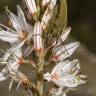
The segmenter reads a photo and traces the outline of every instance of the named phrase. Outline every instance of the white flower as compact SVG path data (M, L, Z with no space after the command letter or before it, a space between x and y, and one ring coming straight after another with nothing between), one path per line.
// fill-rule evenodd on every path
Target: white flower
M20 82L20 78L19 74L21 74L21 72L19 70L19 66L20 66L19 62L20 62L19 58L17 57L13 54L10 58L11 59L8 59L5 63L6 66L1 70L0 75L0 81L5 81L3 80L12 79L10 81L9 88L9 92L11 88L12 87L13 81L15 81L19 83ZM1 61L0 61L1 63L3 62ZM19 78L18 79L18 77L19 77ZM22 77L21 76L21 78L22 78Z
M30 41L31 38L33 33L32 32L32 28L31 27L27 22L25 18L24 14L19 6L17 6L17 10L18 18L14 13L10 12L7 8L6 10L7 12L13 27L14 27L15 30L13 30L1 24L0 23L1 28L0 35L0 39L4 41L9 42L12 46L12 48L8 50L8 51L7 54L8 52L7 56L11 54L13 51L11 50L14 50L15 55L20 57L21 59L22 55L21 46L23 46L26 41ZM6 30L7 31L4 30L5 28ZM17 51L16 49L17 47Z
M53 44L52 43L53 49L52 48L53 55L52 60L55 61L62 61L72 55L74 52L78 47L80 45L79 42L76 42L64 45L65 44L63 44L66 39L68 36L71 30L71 28L69 27L65 29L64 28L62 33L56 42L55 40Z
M50 75L50 73L45 73L43 77L44 77L44 79L48 80L50 82L51 81L59 87L62 88L67 88L65 87L69 88L73 88L76 87L81 84L84 84L86 82L80 78L84 76L80 75L78 75L78 73L80 69L79 63L77 59L76 60L70 61L66 60L68 61L64 61L57 64L53 69Z
M35 23L34 30L33 42L34 50L36 50L40 51L41 50L43 46L42 45L42 27L40 22L39 21Z
M25 2L29 11L33 16L37 11L35 0L25 0Z
M7 9L6 9L9 17L12 24L12 25L16 31L14 32L18 35L19 39L23 40L26 38L27 38L31 35L32 37L32 30L30 29L33 29L29 27L31 27L27 22L25 18L24 14L20 7L21 6L17 6L17 11L18 17L13 13L11 12ZM21 40L19 40L19 41L20 41Z
M13 76L12 75L14 75L14 76L17 75L18 71L19 65L18 63L13 61L14 60L10 60L6 65L6 67L2 69L2 71L0 73L0 81L3 81L8 79ZM10 86L9 89L10 90L12 85L8 85ZM13 81L12 77L11 80L12 81Z
M79 45L79 42L74 42L76 43L72 43L65 45L60 45L53 48L53 59L57 61L61 61L67 58L71 55L72 55L75 50L76 50Z
M53 9L56 4L56 1L58 0L51 0L43 16L41 20L41 24L43 28L44 31L52 15ZM43 3L45 3L44 0ZM47 1L46 2L47 4Z

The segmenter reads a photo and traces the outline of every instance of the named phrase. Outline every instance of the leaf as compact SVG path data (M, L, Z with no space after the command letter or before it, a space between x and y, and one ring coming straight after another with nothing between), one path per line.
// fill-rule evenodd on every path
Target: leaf
M60 0L60 4L59 15L58 21L60 22L60 25L65 26L66 26L67 22L67 4L66 0ZM62 21L63 19L63 23ZM57 21L57 23L58 23L58 22Z
M67 4L66 0L59 0L58 2L59 4L58 9L58 13L56 23L56 28L55 28L57 32L55 32L57 36L61 36L60 35L63 31L64 28L66 28L67 22Z

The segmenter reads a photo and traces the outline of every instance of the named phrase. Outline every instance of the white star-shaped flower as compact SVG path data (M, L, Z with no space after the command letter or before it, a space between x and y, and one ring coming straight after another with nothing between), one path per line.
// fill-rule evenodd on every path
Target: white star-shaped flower
M73 54L80 44L79 42L70 43L65 45L63 44L66 39L68 36L71 30L71 28L69 27L65 29L64 29L62 33L58 39L59 40L54 41L53 46L52 44L53 48L52 50L53 54L52 60L55 61L62 61L67 58L71 56Z
M84 76L82 75L78 75L78 73L80 69L79 63L77 59L76 60L70 61L66 60L68 61L59 62L53 69L50 75L50 73L45 73L43 77L44 77L44 79L48 80L50 82L51 81L59 87L62 88L67 88L65 87L69 88L73 88L76 87L81 84L84 84L86 82L80 78Z
M21 46L23 46L25 42L30 41L33 33L32 31L32 27L28 24L26 20L23 12L20 7L21 6L17 6L17 12L18 16L17 17L14 13L10 12L7 8L6 10L8 15L13 27L15 30L9 28L1 24L0 23L1 28L0 35L0 39L4 41L8 42L12 45L12 49L11 47L6 54L8 55L6 56L5 54L6 58L8 56L14 51L14 54L15 52L16 56L20 56L21 59L22 54L21 50ZM7 30L4 30L5 29Z
M14 57L10 57L10 59L6 61L5 65L7 65L1 70L0 75L0 81L3 81L9 79L7 78L11 78L11 81L9 86L9 90L10 90L13 82L13 77L17 76L17 75L19 71L20 70L18 70L20 65L19 62L18 64L19 60L18 58L14 58L15 56ZM3 61L2 60L2 62L3 62ZM14 78L14 80L15 80L15 79Z
M10 79L9 90L10 91L14 81L17 83L18 83L16 90L18 88L22 82L28 80L25 75L21 72L19 70L20 63L19 65L20 60L17 56L13 54L14 55L10 56L10 58L5 62L2 61L3 59L0 60L0 64L1 63L6 66L1 70L0 75L0 81L4 81L5 80Z

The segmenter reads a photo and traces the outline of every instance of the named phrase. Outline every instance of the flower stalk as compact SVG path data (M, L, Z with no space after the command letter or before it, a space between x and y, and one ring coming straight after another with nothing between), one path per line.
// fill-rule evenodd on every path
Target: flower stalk
M9 27L2 25L4 24L0 24L0 40L4 41L9 43L11 47L3 54L2 58L0 58L0 64L6 66L1 70L0 75L0 81L3 81L8 79L11 78L9 86L9 92L11 89L14 81L15 82L17 83L17 90L20 85L22 85L24 89L31 92L32 93L28 96L66 96L68 91L69 90L74 88L80 85L85 83L85 80L84 80L86 76L80 74L80 66L78 58L74 60L70 59L72 55L79 46L80 44L79 42L75 42L71 43L65 45L64 43L68 36L71 30L71 27L66 28L66 20L65 20L67 15L63 16L60 14L64 11L66 13L63 9L62 11L62 7L63 5L66 11L66 0L24 0L27 11L30 15L31 19L27 18L26 17L19 5L17 5L17 15L16 15L12 12L6 8L7 14L11 22L11 27L12 25L13 29L7 28ZM32 73L31 79L20 70L20 66L22 67L25 63L27 67L31 65L31 69ZM59 20L61 21L57 25L55 23ZM53 24L53 17L56 22ZM56 10L57 10L57 14L54 14ZM52 27L51 25L53 25L56 27L50 28ZM48 86L47 90L44 86ZM58 25L61 22L62 26ZM64 25L63 22L63 17L64 17ZM28 71L27 68L26 66L26 70Z

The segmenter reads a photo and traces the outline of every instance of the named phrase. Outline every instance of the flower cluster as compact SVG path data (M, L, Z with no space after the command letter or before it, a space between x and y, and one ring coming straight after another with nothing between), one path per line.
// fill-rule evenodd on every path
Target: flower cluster
M38 87L42 86L47 81L51 83L52 82L53 84L49 90L48 89L48 94L52 96L66 96L67 90L74 88L81 84L83 84L86 82L83 80L85 76L80 74L80 67L78 59L72 60L68 59L74 52L78 47L80 43L76 42L64 45L65 40L68 36L71 30L71 28L70 27L66 28L64 27L61 34L57 37L51 37L54 38L53 42L48 45L47 43L52 41L51 40L47 40L46 37L49 36L50 32L49 33L47 32L46 34L46 28L47 28L52 16L53 12L53 10L58 3L57 0L40 0L42 1L36 0L38 1L32 0L25 0L25 3L28 10L28 15L29 13L32 19L30 21L32 22L28 22L28 18L26 18L22 10L18 4L17 7L17 15L16 15L9 10L7 8L6 11L10 20L13 29L11 29L7 27L2 24L0 24L0 40L10 43L11 47L6 53L5 51L3 56L0 60L0 64L6 66L1 70L0 75L0 81L3 81L9 78L11 78L11 80L9 86L9 90L11 89L13 82L14 81L18 83L17 89L21 83L22 86L23 84L27 86L29 89L33 88L37 92L33 92L33 89L32 92L33 96L35 95L33 94L38 94L39 96L43 96L43 92L41 92L41 88ZM36 74L37 77L35 78L34 83L29 80L19 69L20 65L23 64L27 64L31 64L33 69ZM55 64L54 68L53 68L51 73L46 71L48 71L48 68L51 64L52 66ZM30 59L28 58L31 53L32 56L34 51L35 57ZM30 85L32 87L29 87L26 85Z

